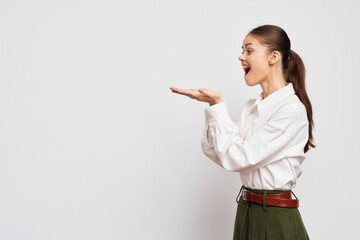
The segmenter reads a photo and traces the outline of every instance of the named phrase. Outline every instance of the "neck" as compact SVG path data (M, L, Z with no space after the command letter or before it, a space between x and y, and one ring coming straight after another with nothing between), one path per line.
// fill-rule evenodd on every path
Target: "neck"
M282 68L279 64L277 65L272 65L270 66L268 75L260 82L261 87L263 91L262 93L263 99L279 89L286 86L287 84L283 75Z

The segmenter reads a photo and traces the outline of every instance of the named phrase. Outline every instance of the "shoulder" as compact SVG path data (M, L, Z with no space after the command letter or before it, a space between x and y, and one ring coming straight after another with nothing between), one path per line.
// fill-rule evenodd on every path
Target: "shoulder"
M286 116L295 120L303 121L307 120L307 112L305 107L296 94L294 94L285 99L287 100L282 103L281 103L278 109L278 113L280 113Z
M298 95L294 94L286 98L283 102L279 103L269 120L269 122L278 126L282 128L286 128L290 130L294 130L302 128L306 128L308 125L307 111L304 105L297 96Z

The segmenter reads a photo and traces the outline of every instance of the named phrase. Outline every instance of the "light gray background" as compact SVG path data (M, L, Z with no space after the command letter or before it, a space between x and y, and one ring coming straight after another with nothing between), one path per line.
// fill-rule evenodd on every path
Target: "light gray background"
M261 86L249 87L244 82L244 72L238 59L244 37L252 28L264 24L280 25L288 34L294 50L303 58L307 71L307 91L313 106L315 128L314 135L317 148L309 151L303 166L303 172L294 191L300 200L300 211L311 239L358 239L359 160L360 109L358 97L359 87L359 2L353 1L308 1L296 3L285 1L230 1L226 0L92 1L71 0L45 1L0 1L0 240L47 239L123 239L222 240L231 239L236 209L235 199L241 184L238 173L228 172L206 158L201 151L200 138L205 124L204 109L209 105L171 92L169 87L192 88L206 87L221 92L233 120L240 114L242 105L247 99L256 97L261 92Z

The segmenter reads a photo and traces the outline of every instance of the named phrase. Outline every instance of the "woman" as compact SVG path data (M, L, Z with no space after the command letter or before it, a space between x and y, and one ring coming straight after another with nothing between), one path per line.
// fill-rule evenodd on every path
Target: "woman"
M239 172L242 184L239 194L236 200L238 204L234 227L233 240L249 239L256 240L304 240L309 238L298 209L299 203L298 198L292 198L293 190L302 171L300 166L305 158L305 154L311 147L315 147L312 134L313 123L312 114L312 107L305 88L305 68L301 59L291 48L290 40L283 29L274 25L264 25L255 28L249 32L243 42L243 54L239 57L245 72L245 81L248 86L254 86L260 84L262 91L256 98L246 101L240 116L235 123L231 120L225 103L219 93L206 88L185 90L180 88L170 87L173 92L184 95L196 100L209 103L209 107L205 109L206 124L201 141L202 150L207 157L228 171Z

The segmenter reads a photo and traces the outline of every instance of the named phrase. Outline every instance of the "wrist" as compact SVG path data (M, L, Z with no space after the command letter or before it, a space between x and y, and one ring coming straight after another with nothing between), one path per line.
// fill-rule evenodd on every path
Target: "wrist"
M208 104L210 104L210 106L212 106L219 103L224 102L222 99L220 100L218 100Z

